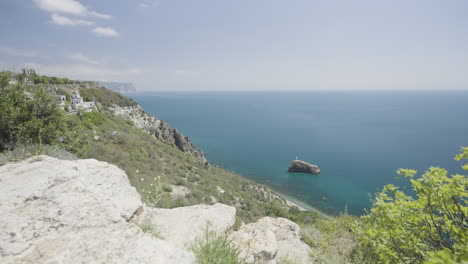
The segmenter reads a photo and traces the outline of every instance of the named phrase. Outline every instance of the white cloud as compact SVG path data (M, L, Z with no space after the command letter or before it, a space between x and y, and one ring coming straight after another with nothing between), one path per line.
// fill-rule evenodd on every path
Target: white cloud
M120 36L119 32L118 32L114 29L110 27L97 27L92 30L92 32L95 34L99 36L112 37L116 37Z
M64 25L76 25L80 24L84 25L88 25L88 23L83 23L91 21L78 20L74 20L82 23L73 23L70 18L64 17L62 16L58 17L57 13L79 16L88 16L97 18L102 19L110 19L113 17L110 15L90 10L78 1L74 0L33 0L34 3L41 9L47 12L53 13L53 21L59 21L55 24Z
M71 59L83 62L90 64L96 65L100 64L99 62L88 57L81 53L75 53L70 56Z
M92 11L88 13L90 14L88 15L102 19L106 19L107 20L112 18L112 16L107 14L100 13L95 11Z
M113 17L110 15L91 10L90 10L78 1L76 0L32 0L40 9L45 11L51 13L51 22L57 25L64 26L90 26L95 25L95 22L89 20L81 19L70 17L70 15L85 17L93 17L99 19L105 19L107 20ZM92 31L95 35L99 36L112 37L117 37L120 35L118 31L110 27L95 27ZM65 14L69 16L61 15ZM91 61L87 61L88 63Z
M14 48L2 46L0 46L0 53L1 53L12 56L21 57L25 57L36 58L41 57L37 52L29 50L25 50Z
M138 5L141 8L147 8L152 6L155 5L157 6L158 4L159 3L155 0L141 0Z
M87 11L86 7L81 4L80 2L73 0L33 0L34 3L41 9L48 12L57 13L66 13L76 15L85 15Z
M56 14L52 14L51 18L52 18L51 22L57 25L66 26L87 26L94 25L94 22L86 20L78 19L74 19L60 15Z

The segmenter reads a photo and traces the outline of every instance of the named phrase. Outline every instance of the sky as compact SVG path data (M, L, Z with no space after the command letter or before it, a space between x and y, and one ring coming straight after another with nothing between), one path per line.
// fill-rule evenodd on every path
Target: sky
M36 69L40 74L84 80L132 82L139 91L243 91L284 90L468 90L468 0L366 0L325 0L141 0L0 0L0 70L18 70L24 67Z

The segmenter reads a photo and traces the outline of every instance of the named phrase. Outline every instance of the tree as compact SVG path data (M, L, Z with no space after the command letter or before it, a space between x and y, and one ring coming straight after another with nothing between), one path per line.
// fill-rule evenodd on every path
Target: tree
M378 193L373 201L373 206L368 214L361 217L356 226L359 241L365 246L371 249L379 263L420 263L424 261L428 263L459 263L463 261L468 261L468 250L466 246L468 241L468 209L467 205L468 191L468 178L464 175L454 175L448 178L446 169L431 166L420 178L415 178L417 171L409 169L398 169L398 174L402 175L408 179L415 193L415 198L407 195L397 187L393 185L388 185L383 188L382 192ZM457 155L455 160L468 159L468 147L464 147L461 154ZM468 171L468 164L463 164L462 168Z
M6 150L10 150L21 144L51 144L58 142L59 126L64 117L63 112L58 108L54 99L43 89L36 89L33 94L27 93L21 82L15 85L8 85L8 78L2 74L0 81L1 86L0 91L0 151Z

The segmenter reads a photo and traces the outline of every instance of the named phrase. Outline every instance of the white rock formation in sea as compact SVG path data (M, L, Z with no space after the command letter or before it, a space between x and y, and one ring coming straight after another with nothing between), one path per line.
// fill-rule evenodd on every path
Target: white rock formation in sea
M241 257L245 259L245 262L249 264L254 263L277 263L281 260L286 259L295 263L301 264L306 263L311 263L310 255L310 249L301 239L299 226L295 223L285 218L281 218L263 217L256 222L244 225L237 231L233 232L230 236L234 244L238 246L241 250Z
M66 161L44 156L38 156L19 163L8 164L0 167L0 263L195 263L195 257L192 253L175 247L168 242L142 232L140 228L128 222L143 205L137 192L129 183L125 172L113 165L93 160Z

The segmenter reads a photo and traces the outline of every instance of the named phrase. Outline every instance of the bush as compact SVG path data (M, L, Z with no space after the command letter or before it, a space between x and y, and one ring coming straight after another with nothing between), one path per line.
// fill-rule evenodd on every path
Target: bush
M65 95L66 99L66 100L70 100L71 96L67 91L62 88L59 88L56 93L59 95Z
M31 97L26 92L21 83L17 85L9 85L0 87L0 151L6 150L11 150L18 145L31 144L48 144L57 143L59 138L59 125L64 117L63 111L58 108L54 99L42 89L37 89Z
M94 111L92 112L81 113L80 116L81 120L83 121L85 126L90 129L91 129L95 126L99 126L103 124L104 123L106 119L106 115L100 112Z
M196 242L193 250L197 258L198 264L234 264L243 263L239 260L240 250L236 246L232 245L230 241L225 234L219 234L213 231L210 231L208 227L206 227L204 238Z
M44 76L37 76L37 75L33 77L32 81L36 84L72 84L78 82L67 78L63 78Z
M467 202L468 194L468 178L463 175L454 175L448 178L446 169L431 167L419 178L415 178L416 171L408 169L399 169L398 174L405 176L410 182L415 193L415 198L407 195L392 184L384 187L383 191L377 194L370 212L362 217L356 227L359 240L363 245L368 247L378 261L384 263L420 263L427 260L431 263L458 263L464 261L468 261L468 250L467 246L468 234ZM461 154L456 156L457 160L468 158L468 148L464 147ZM467 163L462 168L468 170ZM443 259L443 262L437 262L436 259Z
M170 192L168 193L172 192L173 189L172 186L165 184L162 185L162 190L165 192Z
M352 233L351 228L356 221L355 217L346 214L342 214L336 217L324 217L318 216L312 221L307 220L299 223L301 230L301 235L304 242L312 248L311 255L314 263L325 263L329 264L340 263L365 263L360 261L353 261L353 251L356 245L355 235Z
M24 160L34 156L41 155L45 155L57 158L63 160L76 160L77 158L76 156L59 147L55 146L45 145L23 145L25 146L20 146L16 148L12 151L7 151L0 154L0 165L3 165L9 162L16 162Z

